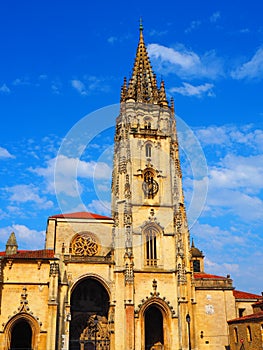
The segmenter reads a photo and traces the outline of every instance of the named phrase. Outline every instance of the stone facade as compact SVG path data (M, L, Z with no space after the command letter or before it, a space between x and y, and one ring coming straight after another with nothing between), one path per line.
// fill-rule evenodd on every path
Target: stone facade
M247 315L234 319L228 321L230 336L230 350L243 349L253 350L256 349L262 349L263 345L263 301L261 300L252 305L253 313L249 315Z
M55 215L48 218L46 234L45 249L38 251L19 251L13 232L7 242L6 251L0 253L0 349L73 350L101 349L108 350L188 350L213 350L224 349L230 344L227 320L237 317L240 310L257 301L258 296L245 293L238 299L230 278L211 275L204 273L204 255L193 244L190 248L190 237L185 210L173 100L168 104L163 80L159 88L148 57L141 26L140 37L131 79L124 82L121 92L120 112L116 119L115 142L112 179L112 216L108 217L85 212Z

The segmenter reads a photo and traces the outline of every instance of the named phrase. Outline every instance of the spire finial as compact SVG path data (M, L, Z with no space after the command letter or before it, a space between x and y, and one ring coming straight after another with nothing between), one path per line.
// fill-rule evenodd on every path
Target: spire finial
M143 30L143 22L141 16L140 19L140 27L139 28L142 33Z

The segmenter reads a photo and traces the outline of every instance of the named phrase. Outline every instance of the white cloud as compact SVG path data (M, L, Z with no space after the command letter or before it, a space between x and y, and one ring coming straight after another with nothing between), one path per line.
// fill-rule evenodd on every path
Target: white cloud
M213 23L217 22L220 18L221 17L221 13L218 11L216 12L214 12L210 17L210 22Z
M72 87L78 91L81 95L86 96L87 94L86 86L85 85L82 81L75 79L71 81Z
M111 208L111 202L109 202L98 200L92 200L92 202L91 203L87 205L87 210L92 212L99 213L103 215L105 215L110 216Z
M38 79L41 80L47 80L48 79L48 75L46 74L43 74L39 75Z
M37 204L39 208L44 209L45 209L53 207L53 203L45 197L40 197L39 193L39 189L37 187L30 184L31 185L17 185L10 187L6 187L5 190L6 192L11 194L9 198L9 201L19 203L23 203L32 202Z
M61 155L57 157L59 158L54 158L47 161L47 166L43 168L35 168L30 170L40 176L43 176L45 179L48 191L52 193L64 193L70 196L76 196L82 192L82 188L77 178L83 178L87 179L100 180L110 179L111 173L111 169L109 165L103 162L98 162L92 161L88 162L81 160L77 158L71 158Z
M151 36L162 36L167 34L169 32L166 30L159 30L153 29L149 31L148 35Z
M159 59L162 61L167 61L171 64L177 65L181 67L185 70L190 69L200 64L200 57L196 54L183 48L179 51L172 48L167 47L157 44L152 44L148 45L148 52L151 57Z
M31 84L28 78L26 77L24 78L18 78L13 81L13 85L16 86L18 86L31 85Z
M214 94L212 90L214 86L213 84L206 83L202 85L195 86L185 82L183 82L183 86L179 87L174 87L169 90L172 93L178 93L185 96L191 96L202 97L203 95L214 96Z
M1 87L0 85L0 93L7 93L7 94L11 92L10 88L4 83Z
M245 33L250 33L250 29L248 28L244 28L240 30L240 33L244 33L247 34Z
M2 147L0 147L0 159L3 158L16 158L11 154L10 154L8 150Z
M105 80L94 76L84 76L82 80L77 79L71 80L71 84L74 89L78 91L82 96L86 96L93 92L106 92L109 90L109 86L105 83Z
M32 229L31 229L24 225L14 224L15 225L4 227L5 228L0 228L0 242L5 245L11 233L14 232L16 236L18 245L18 249L43 249L44 245L45 231L39 231Z
M218 218L226 216L230 214L233 218L238 218L239 222L248 223L248 222L257 224L261 222L263 217L263 201L261 197L262 195L263 181L263 155L251 156L238 156L230 154L227 154L224 158L217 162L214 166L210 167L209 176L209 187L207 199L207 206L205 215L208 219L209 216Z
M232 78L237 79L262 79L263 77L263 46L256 51L256 52L250 61L247 62L242 65L235 70L234 69L231 73Z
M112 44L116 42L117 40L118 42L118 38L114 36L112 36L107 39L108 43Z
M208 224L204 224L196 223L193 228L194 233L198 240L202 241L208 251L212 249L219 251L224 250L227 246L230 250L232 245L237 245L245 247L246 243L246 238L239 235L239 232L235 232L229 228L229 230L222 229L220 226L215 226Z
M214 274L224 275L225 276L232 273L233 272L235 273L240 271L240 268L238 264L234 263L218 263L209 259L206 259L206 262L207 272L211 272Z
M219 148L227 150L234 147L237 148L244 145L247 148L245 149L259 153L263 151L263 130L256 128L256 130L252 124L250 125L237 126L235 125L211 126L204 128L200 128L195 131L199 140L202 145L206 147L217 146Z
M251 282L249 286L251 292L258 291L259 282L257 278L253 280L253 276L257 275L263 282L262 273L261 275L263 258L262 251L262 236L249 232L252 227L250 224L245 230L237 221L235 227L230 226L224 230L220 226L196 223L193 229L193 233L195 238L195 246L203 249L205 257L205 271L216 275L225 276L229 273L237 288L242 290L244 288L248 291L246 283L246 279Z
M185 33L189 33L198 28L199 26L200 28L201 22L202 21L197 20L193 20L195 21L192 21L190 25L185 31Z
M226 188L241 188L245 189L249 193L256 193L260 192L263 187L263 155L251 156L243 157L245 156L239 156L228 154L225 158L220 161L220 166L211 170L211 176L219 186Z
M178 45L174 48L167 47L157 44L149 44L148 47L148 52L151 59L156 68L160 73L165 74L173 73L177 75L182 78L205 78L214 79L223 74L223 70L222 63L218 57L217 59L215 52L211 51L207 52L201 56L192 51L187 49L182 45Z
M246 224L250 223L257 226L262 221L263 217L263 157L262 153L263 147L263 131L260 129L256 129L251 125L236 126L230 125L225 125L221 126L213 126L196 130L197 137L205 148L209 172L209 183L206 207L202 215L207 221L211 218L216 218L219 220L225 218L226 223L231 215L233 221L237 219L241 223ZM185 191L187 200L191 189L190 184L184 180Z
M53 94L60 95L62 86L61 82L57 79L54 81L52 81L51 86L51 90Z
M8 217L8 214L0 208L0 220L1 220Z

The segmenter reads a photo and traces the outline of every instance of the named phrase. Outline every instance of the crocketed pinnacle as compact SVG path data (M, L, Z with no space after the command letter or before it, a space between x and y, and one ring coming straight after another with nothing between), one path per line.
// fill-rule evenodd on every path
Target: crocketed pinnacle
M126 78L124 79L124 83L121 90L121 102L132 100L136 102L156 104L163 106L168 106L165 89L163 80L159 90L157 86L156 76L153 72L147 51L144 41L143 33L143 29L142 22L140 22L140 32L139 43L137 49L135 60L131 77L128 84Z
M12 232L9 237L7 242L6 245L13 246L17 246L17 242L16 237L14 232Z
M14 232L13 231L10 235L8 240L6 244L6 255L16 254L17 253L17 249L18 247L16 237Z

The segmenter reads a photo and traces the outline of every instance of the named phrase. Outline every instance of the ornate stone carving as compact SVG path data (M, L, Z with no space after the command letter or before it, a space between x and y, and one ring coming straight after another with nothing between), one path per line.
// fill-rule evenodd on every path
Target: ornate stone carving
M100 349L109 350L110 346L110 338L108 326L108 321L106 317L97 315L94 315L90 316L87 322L87 326L81 334L80 336L80 340L81 348L82 350L82 346L86 348L85 344L91 345L95 344L95 338L96 340L96 345L98 349Z
M29 302L28 301L27 296L28 298L27 288L24 286L22 290L20 302L20 306L14 311L12 316L10 315L8 316L8 320L9 320L14 316L20 313L26 314L30 317L33 317L38 323L41 328L42 324L42 323L37 316L34 315L33 311L31 311L28 305ZM3 328L5 327L6 323L2 323Z
M132 249L132 235L131 228L130 226L126 226L125 229L125 246L126 250Z
M126 174L126 179L124 192L125 194L125 198L129 199L130 197L131 199L131 193L129 180L129 176L130 175Z
M84 233L77 235L74 239L72 243L72 254L78 255L81 256L93 256L97 254L98 252L99 247L93 234L89 232L84 232Z
M180 178L182 178L182 174L180 164L179 159L175 159L175 167L177 174Z
M120 158L119 167L119 172L120 174L128 172L127 171L127 163L126 158L125 156L121 156Z
M173 188L173 194L175 202L178 202L179 198L179 189L178 178L176 177L174 177Z
M130 261L125 264L125 269L124 273L125 277L125 283L133 283L134 279L134 273L133 268L134 264L133 261Z
M185 265L184 262L183 263L179 263L177 268L178 278L178 283L182 284L186 283Z
M146 170L144 173L144 180L142 186L146 198L154 198L154 197L157 193L159 189L159 186L157 182L154 178L154 175L152 171L150 170Z
M177 242L177 253L179 257L183 258L184 256L183 242L181 237L179 234Z
M117 227L119 226L119 214L116 210L113 215L114 222L114 226Z
M177 233L181 233L182 229L181 231L182 227L182 219L180 211L176 211L178 212L174 215L174 223L176 230Z
M157 280L154 279L152 284L153 292L150 292L150 296L146 296L145 299L141 299L141 301L138 305L138 306L135 310L135 317L138 317L139 315L140 310L145 304L150 303L153 301L155 301L159 303L162 303L166 308L170 309L171 313L173 318L177 317L176 313L173 306L172 306L170 302L165 296L163 297L161 297L159 292L157 292Z
M50 272L49 274L50 276L54 276L58 275L59 271L59 264L55 262L52 262L50 265Z

